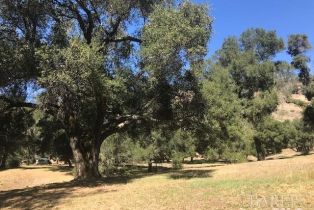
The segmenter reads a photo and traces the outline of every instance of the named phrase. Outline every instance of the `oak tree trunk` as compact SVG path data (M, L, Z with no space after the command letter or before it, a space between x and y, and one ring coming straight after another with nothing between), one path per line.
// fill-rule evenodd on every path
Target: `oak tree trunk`
M6 164L7 154L5 151L2 156L0 158L1 158L0 161L0 170L3 169L7 168L6 167Z
M70 159L66 159L66 163L70 166L68 167L72 167L72 164ZM57 162L58 164L58 159Z
M148 172L152 172L153 170L152 166L152 162L153 161L149 160L148 165Z
M254 140L256 149L257 157L258 161L265 160L265 152L262 146L262 144L259 139L255 138Z
M71 137L73 138L70 138L70 144L73 154L74 161L76 173L75 175L76 179L82 180L91 179L97 179L101 177L98 168L99 157L100 145L98 144L93 144L91 149L89 151L81 145L79 140L75 137Z

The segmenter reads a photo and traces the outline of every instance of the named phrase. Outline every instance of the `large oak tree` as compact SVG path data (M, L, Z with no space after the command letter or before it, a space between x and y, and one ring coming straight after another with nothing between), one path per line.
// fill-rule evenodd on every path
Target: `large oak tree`
M18 55L16 60L1 62L1 72L4 76L1 80L1 89L6 90L14 84L26 87L31 85L39 87L41 93L38 97L36 103L25 102L26 97L22 98L1 92L1 99L5 104L4 109L10 109L14 107L26 107L34 109L38 108L53 116L62 124L70 144L74 157L76 169L76 175L78 179L96 178L100 176L98 169L99 150L102 143L107 137L115 133L123 131L130 125L136 123L160 122L164 120L172 120L173 107L171 104L176 96L180 98L178 82L183 75L201 63L206 51L206 47L211 31L211 19L208 15L206 7L192 4L186 1L178 2L174 1L118 0L97 1L83 0L47 0L9 1L1 0L1 15L0 20L3 26L1 30L1 40L8 46L4 49L8 54ZM11 36L7 34L14 34L14 41Z

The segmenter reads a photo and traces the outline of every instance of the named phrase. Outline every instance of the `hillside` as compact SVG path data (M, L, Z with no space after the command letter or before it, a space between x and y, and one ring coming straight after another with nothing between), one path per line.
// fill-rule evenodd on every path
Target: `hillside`
M277 120L280 121L287 121L285 120L291 121L298 120L302 119L302 113L304 109L304 105L308 104L309 102L306 98L302 93L298 93L296 94L292 94L288 99L279 96L280 100L279 104L276 111L272 113L272 117Z

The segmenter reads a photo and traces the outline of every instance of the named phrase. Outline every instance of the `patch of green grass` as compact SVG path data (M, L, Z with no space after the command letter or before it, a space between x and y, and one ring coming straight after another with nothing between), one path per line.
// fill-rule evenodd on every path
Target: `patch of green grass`
M307 105L307 103L301 100L289 98L285 101L288 103L292 103L298 106L302 107L306 107Z

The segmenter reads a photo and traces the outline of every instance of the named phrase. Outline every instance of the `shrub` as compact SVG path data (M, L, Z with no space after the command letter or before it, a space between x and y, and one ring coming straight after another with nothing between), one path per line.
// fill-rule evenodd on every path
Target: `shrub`
M311 101L314 95L314 82L312 81L308 86L304 88L304 93L306 97L309 101Z
M313 149L314 143L313 139L313 135L312 135L308 133L301 133L297 139L296 144L297 151L302 152L304 154L309 154L309 152Z
M232 150L228 148L223 152L222 156L226 161L232 163L241 162L245 162L246 160L246 155L241 151L232 151Z
M13 157L11 158L9 158L7 162L7 167L10 168L18 168L20 166L21 160L17 158Z
M306 107L307 105L307 103L303 101L295 99L293 99L289 97L286 101L288 103L292 103L298 106L302 107Z
M212 148L208 148L208 150L207 150L205 155L207 160L213 162L218 160L219 159L219 155L217 151L216 150Z
M173 169L181 169L182 167L183 158L184 158L183 154L176 152L175 151L172 157L172 165Z
M264 151L265 155L268 155L280 153L283 149L288 147L293 142L294 142L298 135L299 131L298 126L293 123L288 121L284 122L280 122L268 117L263 120L257 127L257 131L255 135L255 141L260 143L260 150Z

